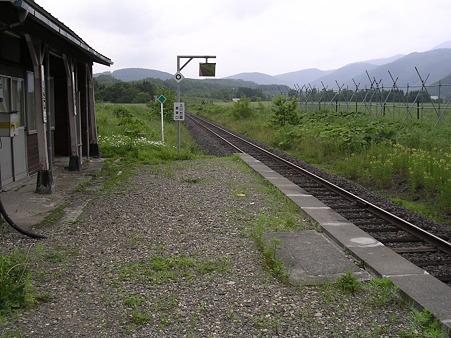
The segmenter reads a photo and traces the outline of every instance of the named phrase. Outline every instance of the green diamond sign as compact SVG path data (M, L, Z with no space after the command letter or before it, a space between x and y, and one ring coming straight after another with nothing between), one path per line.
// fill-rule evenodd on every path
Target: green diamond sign
M162 105L166 100L166 98L162 95L161 95L157 98L157 102L158 100Z

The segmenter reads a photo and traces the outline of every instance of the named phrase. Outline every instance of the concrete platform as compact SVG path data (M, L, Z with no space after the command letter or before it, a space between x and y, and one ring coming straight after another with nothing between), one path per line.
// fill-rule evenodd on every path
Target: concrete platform
M99 172L103 163L103 159L90 159L82 164L80 171L69 171L67 167L69 163L69 158L64 157L56 158L53 170L53 174L55 185L55 192L52 194L39 194L35 192L37 179L35 174L23 180L6 186L0 194L1 199L5 209L10 218L18 225L22 228L40 233L43 231L35 228L59 206L66 206L64 211L65 215L68 219L76 219L88 201L75 200L73 194L73 190L80 184L90 179L92 174Z
M241 159L280 190L289 198L300 207L301 212L309 219L320 226L329 240L332 241L344 251L348 252L365 266L366 270L376 277L383 277L390 278L394 284L398 286L401 294L407 299L408 304L420 311L427 309L441 322L444 328L451 332L451 288L394 252L325 205L289 180L276 173L264 164L247 154L240 154ZM338 272L334 270L335 259L327 260L331 249L327 241L318 240L315 245L308 244L310 236L288 234L284 235L277 234L287 239L277 255L287 262L287 266L293 271L294 276L302 281L307 276L314 280L328 273L332 276ZM317 265L322 269L312 268L316 263L320 256L322 263ZM312 254L306 254L308 250L312 250ZM346 264L341 268L346 270ZM320 254L324 249L325 255ZM305 271L297 271L301 268Z

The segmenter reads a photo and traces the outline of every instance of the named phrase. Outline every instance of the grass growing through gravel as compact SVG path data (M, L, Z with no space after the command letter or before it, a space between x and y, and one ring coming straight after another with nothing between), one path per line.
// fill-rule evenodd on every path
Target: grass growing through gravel
M412 316L412 321L414 326L414 330L404 332L406 337L415 337L419 333L421 333L421 336L428 337L447 337L446 333L443 332L440 325L434 318L432 314L428 310L424 310L421 312L414 312Z
M36 297L32 287L32 276L29 267L29 259L28 255L18 250L16 250L9 254L0 256L0 322L4 320L4 316L11 314L15 310L26 307L35 302Z
M176 256L159 253L147 258L142 258L135 261L121 264L115 264L110 267L110 275L116 276L107 281L109 285L113 287L112 295L119 296L122 300L127 309L127 315L122 319L126 322L137 325L143 325L147 324L157 316L159 324L165 326L177 321L177 314L175 311L179 303L175 296L171 294L167 295L158 295L148 296L131 294L126 291L127 285L134 284L144 284L148 287L165 284L194 283L200 278L206 278L210 274L227 274L229 269L230 264L227 258L210 257L203 257L194 253L187 255L180 255Z
M350 271L332 283L325 283L318 286L322 292L325 308L330 307L334 309L336 318L328 318L328 320L334 320L339 322L341 317L346 316L351 298L363 292L369 296L360 298L362 302L359 304L362 313L370 313L379 311L383 312L385 307L387 310L387 320L395 323L399 318L395 315L390 315L389 310L391 306L406 306L402 301L399 295L399 288L393 284L391 280L387 278L375 278L368 281L360 281L353 277ZM397 335L403 337L432 337L443 338L448 336L427 309L421 312L414 311L410 314L411 328L407 330L401 330ZM374 320L371 334L367 330L358 333L358 336L383 336L391 334L387 329L382 327ZM335 329L335 335L341 335L347 328L338 326ZM336 304L342 304L338 308Z
M195 278L196 275L203 275L214 271L221 272L226 272L228 265L226 260L216 259L209 259L192 255L169 256L159 255L154 255L152 257L114 266L113 269L117 274L119 281L132 281L136 280L142 282L154 284L162 284L171 281L176 281L181 279L188 280Z
M272 211L260 213L257 218L252 220L248 226L251 228L255 238L261 237L263 233L268 232L298 231L315 229L315 226L308 221L303 217L297 204L292 201L266 179L257 175L255 178L259 184L247 186L234 186L232 179L229 184L235 196L245 195L241 197L245 199L247 195L250 195L249 191L255 190L265 196L269 196L265 202L264 208ZM250 175L254 175L254 171L241 160L237 154L232 157L235 162L237 168L246 172Z

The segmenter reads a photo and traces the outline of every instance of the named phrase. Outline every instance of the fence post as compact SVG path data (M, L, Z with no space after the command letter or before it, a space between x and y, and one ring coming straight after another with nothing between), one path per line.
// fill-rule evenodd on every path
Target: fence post
M438 91L438 110L440 113L441 109L441 81L439 81L438 88L439 86Z
M417 118L419 121L420 117L420 104L419 100L416 101L417 107Z
M408 117L410 109L409 111L409 92L410 86L409 88L409 83L407 83L406 96L406 118Z

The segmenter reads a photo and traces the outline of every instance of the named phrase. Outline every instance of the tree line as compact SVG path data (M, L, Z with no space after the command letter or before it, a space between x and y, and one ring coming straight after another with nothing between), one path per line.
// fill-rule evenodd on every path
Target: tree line
M239 98L246 97L252 101L262 101L271 100L275 95L289 91L289 87L285 86L271 85L258 85L254 83L238 80L206 80L184 79L181 85L181 95L187 97L197 97L207 99L213 99L227 101L232 101L233 98ZM118 103L147 103L153 100L157 94L158 89L162 88L175 91L177 87L177 83L173 80L163 80L151 78L139 81L125 82L115 79L108 75L102 75L94 79L95 86L96 100L105 102Z

